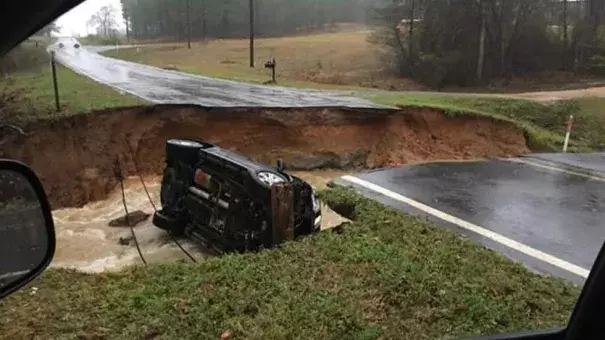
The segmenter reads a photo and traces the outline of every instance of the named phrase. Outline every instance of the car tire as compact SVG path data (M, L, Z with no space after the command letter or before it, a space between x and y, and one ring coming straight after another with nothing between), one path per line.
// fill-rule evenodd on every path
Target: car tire
M177 172L173 167L167 166L164 171L161 185L161 189L160 198L163 209L169 208L169 210L177 205L180 198L184 196L186 189L184 183L178 180Z
M171 227L162 227L162 228L170 231L174 237L183 236L186 222L186 212L185 214L177 207L180 203L179 201L185 196L186 184L178 180L177 173L175 169L171 167L166 167L162 180L160 198L162 209L162 213L156 213L157 217L154 214L154 225L161 226L155 222L156 218L165 225Z
M190 140L176 139L171 139L166 142L166 154L173 158L177 159L181 162L188 164L196 164L198 160L199 154L199 150L205 145L197 141ZM171 160L168 160L169 164Z

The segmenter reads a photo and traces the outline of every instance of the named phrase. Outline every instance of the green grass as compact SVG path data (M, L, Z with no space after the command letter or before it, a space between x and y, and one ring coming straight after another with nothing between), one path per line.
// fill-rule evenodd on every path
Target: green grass
M426 107L439 109L450 115L475 115L492 117L496 119L513 123L525 131L529 147L536 151L556 151L561 150L565 131L565 123L570 114L575 116L574 128L572 133L571 150L576 151L602 150L605 146L605 98L583 98L553 102L542 102L485 95L420 92L399 93L375 92L361 95L382 104L404 107Z
M245 39L214 39L203 42L195 40L189 50L185 43L175 43L148 45L137 48L115 50L102 53L107 56L139 63L222 79L227 79L259 84L271 80L271 71L263 67L266 61L276 58L277 64L277 80L279 85L306 88L335 89L359 89L363 87L371 87L387 89L402 89L419 88L416 83L408 79L401 79L385 73L375 72L384 67L376 46L368 42L368 36L371 32L368 28L360 26L352 26L337 32L316 32L312 34L287 37L257 38L255 45L255 68L249 68L249 41Z
M61 112L56 112L53 86L51 73L49 67L29 72L24 72L13 74L9 78L0 80L0 95L14 97L9 101L4 103L4 110L12 112L13 118L42 119L89 112L106 108L139 105L144 104L144 101L129 95L121 94L110 88L78 74L64 67L57 65L57 72L59 95L61 106Z
M249 68L248 64L243 66L241 61L236 65L229 64L216 66L210 66L203 64L194 65L187 63L181 63L175 61L176 64L167 64L165 59L159 59L147 60L146 51L155 49L162 50L162 47L150 46L152 47L141 47L139 52L134 48L128 48L103 52L101 54L105 56L142 64L147 64L165 69L193 74L197 74L209 77L220 79L237 81L254 84L265 84L271 80L271 70L263 68L264 62L259 60L256 68ZM362 87L353 85L324 83L303 80L292 76L284 76L277 71L277 85L289 87L334 90L365 90Z
M78 38L78 40L81 44L86 45L114 45L119 44L123 45L125 44L129 44L125 37L107 38L102 37L93 35Z
M423 219L404 214L367 199L347 189L338 188L323 192L322 197L338 211L344 212L355 220L341 234L325 231L314 237L286 244L279 249L252 254L216 257L198 264L180 263L134 267L117 274L88 275L65 270L51 269L31 285L39 288L34 295L27 288L0 302L0 338L84 338L139 339L159 335L161 339L214 339L228 329L238 339L432 339L499 332L550 328L565 325L579 293L579 288L565 281L532 273L502 256Z

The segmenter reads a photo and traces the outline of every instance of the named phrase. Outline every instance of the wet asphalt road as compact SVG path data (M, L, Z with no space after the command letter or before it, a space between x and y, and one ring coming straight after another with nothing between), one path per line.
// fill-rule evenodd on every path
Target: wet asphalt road
M605 239L605 179L568 170L568 166L591 165L594 171L605 166L598 161L604 154L572 155L553 155L519 160L492 160L472 162L458 162L434 163L373 171L355 177L452 216L454 219L444 219L395 197L360 184L341 179L336 183L353 186L369 197L410 213L426 216L443 226L453 229L516 260L522 261L529 267L537 271L566 278L578 283L582 283ZM502 235L505 242L501 242L500 238L485 237L492 232ZM473 226L478 226L488 231L482 234L472 231ZM552 161L545 166L538 160L545 157ZM572 266L561 265L555 260L562 260ZM553 160L565 161L561 166ZM523 246L529 247L537 252L528 251ZM465 228L465 222L471 223L471 227ZM541 252L548 254L545 259Z
M164 104L196 104L204 106L225 107L342 107L375 108L380 106L369 101L348 96L344 93L310 90L303 90L274 86L255 85L216 79L168 70L101 56L97 52L115 48L113 47L88 47L74 48L75 39L65 38L50 46L49 50L55 50L57 61L79 73L123 92L129 93L153 103ZM64 44L63 48L57 47L60 42Z
M550 154L535 154L531 156L535 161L540 161L546 164L551 163L555 163L570 170L583 170L589 172L596 172L597 174L605 174L605 153L569 154L554 153Z

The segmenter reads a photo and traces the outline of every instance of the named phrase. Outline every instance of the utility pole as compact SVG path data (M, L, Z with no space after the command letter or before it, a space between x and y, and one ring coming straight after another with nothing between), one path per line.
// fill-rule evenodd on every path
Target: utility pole
M60 110L60 105L58 87L56 68L55 55L55 51L51 51L51 69L54 92L56 109L57 112L61 111Z
M408 50L409 54L408 57L408 61L410 68L413 66L414 62L414 36L415 10L416 1L412 0L411 4L409 30L409 45Z
M481 82L483 78L483 73L485 54L486 25L486 17L484 0L477 0L477 4L479 9L479 11L481 18L481 24L479 41L478 62L477 60L476 76L477 82Z
M569 43L568 32L568 0L563 0L563 42L562 59L562 63L564 70L568 70L569 66L567 60L567 55Z
M255 36L254 27L254 0L249 0L249 12L250 20L249 18L250 24L250 67L254 69L254 34Z
M127 15L125 19L126 33L127 43L130 43L130 39L129 24L129 19L128 21L129 17Z
M186 0L186 6L187 26L187 37L188 49L191 49L191 31L190 12L190 0Z

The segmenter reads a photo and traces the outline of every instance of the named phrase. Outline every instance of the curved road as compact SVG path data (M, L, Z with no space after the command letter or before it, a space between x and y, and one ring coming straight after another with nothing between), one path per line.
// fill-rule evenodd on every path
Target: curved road
M96 53L108 48L74 48L76 40L65 37L49 47L49 50L54 50L56 54L56 60L60 63L83 75L87 76L99 82L154 103L163 104L196 104L204 106L229 107L344 107L371 108L384 107L367 100L351 97L335 92L304 90L274 86L266 86L249 84L217 79L158 68L102 56ZM63 43L64 47L60 48L58 43Z
M439 162L378 170L354 176L345 176L336 181L337 184L354 187L364 195L406 212L426 217L443 226L468 236L473 240L523 263L536 271L562 277L580 284L584 282L600 248L604 245L605 233L605 153L588 154L539 154L524 158L487 160L468 162Z

